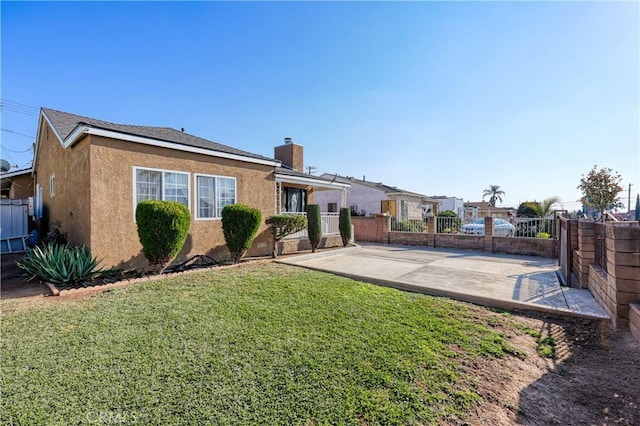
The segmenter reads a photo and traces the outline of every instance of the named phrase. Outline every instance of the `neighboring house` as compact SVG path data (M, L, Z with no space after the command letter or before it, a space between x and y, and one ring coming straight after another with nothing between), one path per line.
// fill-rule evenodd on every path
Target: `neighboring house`
M31 172L34 171L30 168L28 169L17 170L0 173L1 191L2 198L17 199L26 199L34 195L33 177Z
M456 213L460 218L464 218L465 210L464 201L462 198L442 196L432 196L429 198L440 201L440 205L438 209L440 212L447 211L452 211Z
M465 220L486 217L490 217L507 219L515 216L517 210L511 207L493 207L488 202L482 201L480 202L468 202L464 204L465 208Z
M264 219L283 209L275 189L291 185L311 193L315 185L331 185L325 180L310 177L303 180L295 170L283 171L281 161L237 149L169 128L117 124L49 109L42 108L39 120L33 166L35 178L36 209L42 233L52 223L68 234L71 244L86 244L106 267L134 268L146 265L138 239L134 212L139 201L151 199L170 200L182 203L190 209L192 222L185 245L177 260L184 260L196 254L205 254L218 257L227 255L221 223L221 211L225 205L237 203L249 205L261 210ZM265 255L269 253L271 236L263 222L249 255Z
M440 202L424 195L404 190L377 182L371 182L364 179L327 174L325 173L320 177L351 185L346 196L346 204L358 215L369 215L386 213L399 220L414 219L419 219L430 214L437 214ZM315 202L320 205L321 210L332 211L337 211L341 200L341 194L336 191L328 191L315 194Z

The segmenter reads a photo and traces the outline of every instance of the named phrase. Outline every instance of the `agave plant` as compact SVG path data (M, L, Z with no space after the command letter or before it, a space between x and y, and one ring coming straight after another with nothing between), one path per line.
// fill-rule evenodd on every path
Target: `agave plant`
M17 266L25 271L28 281L38 279L62 286L67 286L86 283L102 272L104 268L99 268L100 261L93 257L89 249L84 246L76 247L65 244L48 243L42 247L38 246L26 253L22 261L16 262Z

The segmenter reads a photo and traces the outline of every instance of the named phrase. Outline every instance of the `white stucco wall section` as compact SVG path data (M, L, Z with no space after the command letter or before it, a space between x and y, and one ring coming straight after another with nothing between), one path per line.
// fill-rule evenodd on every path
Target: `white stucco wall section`
M464 210L465 212L464 204L464 200L461 198L451 197L447 197L449 198L439 199L442 203L439 208L440 212L444 211L449 210L453 211L458 214L459 217L464 217Z
M356 210L359 212L363 210L367 215L380 213L380 201L390 199L383 190L373 188L366 186L360 185L356 182L350 180L352 186L347 190L346 201L346 207L356 206ZM319 204L321 211L328 211L328 203L335 203L340 205L341 195L341 191L316 191L314 194L314 203Z

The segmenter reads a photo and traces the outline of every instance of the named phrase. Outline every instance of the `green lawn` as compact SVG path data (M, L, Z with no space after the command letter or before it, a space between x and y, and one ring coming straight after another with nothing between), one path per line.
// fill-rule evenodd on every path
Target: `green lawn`
M511 356L517 352L480 314L481 308L437 298L393 290L294 267L267 263L184 276L111 290L86 300L25 309L14 309L18 302L3 301L0 421L10 424L295 424L427 424L460 418L482 399L475 393L473 379L461 372L460 361L477 356L494 357ZM496 314L493 320L509 321Z

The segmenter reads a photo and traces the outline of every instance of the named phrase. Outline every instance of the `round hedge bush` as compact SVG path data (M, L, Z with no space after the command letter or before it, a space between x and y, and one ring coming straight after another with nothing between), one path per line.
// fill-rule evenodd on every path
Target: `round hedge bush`
M136 219L138 235L143 248L143 253L156 273L160 273L175 258L182 248L186 240L191 221L189 211L186 206L181 203L173 201L148 200L138 203L136 210Z
M262 220L262 215L261 211L250 206L239 204L232 204L224 207L222 211L222 224L225 241L231 255L231 258L234 263L238 263L253 243Z

